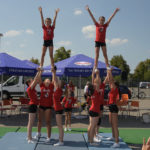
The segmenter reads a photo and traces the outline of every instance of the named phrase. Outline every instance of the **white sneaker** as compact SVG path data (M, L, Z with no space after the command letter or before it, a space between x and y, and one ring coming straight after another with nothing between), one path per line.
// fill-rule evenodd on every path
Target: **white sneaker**
M67 128L64 128L65 133L67 130Z
M69 128L68 127L68 131L71 131L73 129Z
M99 138L103 138L104 137L99 134L95 135Z
M47 137L45 141L45 143L50 143L51 139Z
M110 147L113 148L119 148L120 146L120 144L119 143L115 143Z
M111 70L111 68L109 67L107 67L107 70Z
M53 145L55 146L63 146L64 144L64 142L59 142L55 144Z
M111 141L115 141L115 138L113 137L109 137L107 138L106 139L106 140Z
M28 144L34 144L34 141L32 140L28 140Z
M97 138L99 137L94 137L93 141L94 139L94 142L101 142L101 139Z
M36 133L36 136L35 134L34 139L39 139L41 137L41 133Z

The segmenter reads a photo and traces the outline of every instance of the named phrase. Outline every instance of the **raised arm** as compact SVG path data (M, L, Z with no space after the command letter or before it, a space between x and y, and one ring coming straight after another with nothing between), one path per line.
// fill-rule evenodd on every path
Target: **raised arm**
M92 75L92 84L94 84L95 74L95 68L93 68Z
M42 7L39 7L39 11L40 13L42 26L44 25L44 19L42 11Z
M89 13L89 14L91 17L95 25L97 22L92 13L88 5L87 4L86 9Z
M108 70L108 75L109 73L108 77L109 75L109 82L112 86L114 88L115 87L114 80L112 73L112 69L110 70Z
M34 79L30 86L32 90L35 86L36 86L39 81L40 77L41 77L42 71L40 70L39 69L35 77L34 78Z
M107 23L109 26L109 22L110 23L112 19L120 9L118 8L116 8L116 9L110 18L108 19Z
M54 84L54 86L57 90L58 86L58 80L56 75L56 71L53 67L52 69L52 80Z
M55 27L56 23L56 21L57 15L60 10L58 7L55 11L55 14L53 22L53 27Z

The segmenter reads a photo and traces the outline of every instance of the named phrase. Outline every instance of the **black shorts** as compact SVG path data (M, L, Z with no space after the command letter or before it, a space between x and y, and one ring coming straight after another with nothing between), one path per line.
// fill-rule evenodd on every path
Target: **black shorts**
M43 110L44 111L49 110L47 109L52 109L52 107L39 106L39 108Z
M29 113L36 113L37 111L37 105L31 104L33 105L29 105L28 110Z
M55 111L56 114L63 114L63 110L58 110L60 111Z
M109 106L109 111L112 113L118 113L119 110L116 104L112 104L110 105Z
M65 108L65 110L64 108L65 112L71 112L72 110L72 108Z
M90 118L91 117L98 117L99 115L99 113L91 111L89 111Z
M44 40L43 46L48 47L53 46L53 40Z
M104 110L104 106L102 105L100 105L100 111L103 111Z
M101 47L106 46L106 43L100 42L96 42L95 40L95 47Z

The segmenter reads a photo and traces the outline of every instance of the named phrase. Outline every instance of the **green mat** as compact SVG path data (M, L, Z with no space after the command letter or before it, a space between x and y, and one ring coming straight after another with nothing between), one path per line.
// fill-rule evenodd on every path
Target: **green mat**
M124 142L132 144L142 144L143 140L143 138L144 136L147 140L150 135L150 129L131 128L120 128L119 131L120 136L124 141ZM27 132L27 128L25 127L18 128L8 127L0 127L0 137L4 136L7 132ZM87 132L87 129L85 128L73 128L71 132L66 132L69 133L83 133ZM109 128L101 128L100 132L109 133L111 132L111 129ZM58 128L52 128L52 133L58 133ZM42 132L45 133L47 132L46 128L42 128ZM37 132L37 128L34 127L32 130L33 132Z

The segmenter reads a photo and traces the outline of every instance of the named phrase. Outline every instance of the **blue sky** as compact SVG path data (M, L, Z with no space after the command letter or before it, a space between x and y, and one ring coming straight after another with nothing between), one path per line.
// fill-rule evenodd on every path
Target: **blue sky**
M150 0L82 0L11 0L13 1L7 0L0 0L0 32L4 35L1 39L1 43L0 52L6 52L12 55L22 59L29 59L32 57L40 59L41 55L41 50L43 42L43 32L41 26L40 13L39 15L38 7L42 5L44 17L49 17L53 18L54 14L56 8L61 8L57 18L56 23L54 42L55 49L63 46L67 49L72 49L72 56L80 53L90 56L94 58L95 54L94 48L95 32L95 28L91 19L88 13L85 9L85 5L88 4L96 19L98 19L101 15L106 16L106 21L118 6L120 10L113 19L108 28L106 37L107 41L108 56L110 60L114 55L122 55L129 65L132 73L133 72L138 63L147 59L150 58L150 8ZM50 64L48 53L45 59L45 66ZM99 60L104 61L101 51Z

